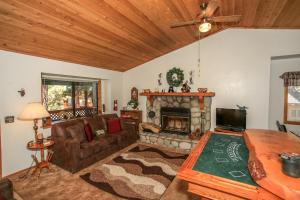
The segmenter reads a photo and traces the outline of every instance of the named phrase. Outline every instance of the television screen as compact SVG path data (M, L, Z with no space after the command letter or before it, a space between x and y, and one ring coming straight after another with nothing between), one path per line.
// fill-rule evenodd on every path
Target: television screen
M216 124L218 127L222 127L232 129L246 129L246 110L233 109L217 108L216 111Z

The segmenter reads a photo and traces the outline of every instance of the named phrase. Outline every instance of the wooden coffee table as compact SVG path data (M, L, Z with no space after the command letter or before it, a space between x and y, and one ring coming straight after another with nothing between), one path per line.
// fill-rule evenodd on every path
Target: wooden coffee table
M32 141L27 143L27 148L30 150L36 151L40 150L41 158L39 162L37 158L35 155L32 155L32 158L36 164L34 170L32 174L35 174L38 170L39 172L38 176L40 176L40 174L43 168L47 168L49 172L51 170L49 161L51 160L53 153L53 151L49 149L52 145L54 145L54 141L52 140L47 139L42 142L44 143L40 143L34 142ZM44 153L45 149L48 149L48 152L46 160L45 157Z

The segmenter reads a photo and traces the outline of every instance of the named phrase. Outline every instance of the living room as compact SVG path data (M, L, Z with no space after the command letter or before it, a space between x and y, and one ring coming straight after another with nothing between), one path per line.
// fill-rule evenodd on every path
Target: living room
M101 156L74 173L57 166L54 161L59 154L54 151L50 164L54 172L42 168L40 176L26 172L35 167L31 155L40 160L40 154L28 149L28 141L35 141L33 126L33 120L20 120L19 116L30 102L43 102L42 86L44 80L62 78L85 82L88 80L101 81L101 91L97 93L97 112L104 114L116 114L121 117L121 110L132 110L128 102L133 99L138 101L138 110L142 115L142 122L151 122L150 112L159 97L180 95L182 93L196 93L197 97L188 97L198 99L200 107L207 98L203 92L198 92L199 87L213 93L209 107L208 127L201 130L191 129L189 134L195 133L195 144L200 144L206 137L206 131L214 132L217 125L217 108L222 108L239 110L237 106L246 107L246 130L259 129L277 131L276 121L284 124L295 143L290 153L300 154L298 149L300 132L299 119L292 123L285 123L285 80L278 77L287 72L300 72L300 25L299 2L293 1L256 2L248 1L200 1L209 2L206 6L214 11L207 10L207 17L233 16L241 15L238 21L227 23L211 22L212 29L207 32L199 32L199 22L195 24L194 20L202 19L193 17L204 11L199 1L167 1L161 2L150 0L142 2L132 1L109 1L73 2L49 3L34 1L28 3L21 1L1 1L0 47L1 73L0 84L2 95L0 103L1 138L1 176L12 180L14 198L19 199L137 199L147 199L135 194L126 196L126 191L139 191L130 182L116 193L94 185L79 177L104 164L117 165L109 161L123 154L126 155L141 144L152 148L158 149L170 156L191 155L193 151L183 151L162 145L146 144L137 139L129 144L119 146L108 155ZM163 181L165 190L158 195L149 195L148 199L199 199L199 195L188 191L189 182L173 175L173 181ZM264 186L263 178L255 182L269 195L269 199L298 199L300 192L299 179L282 174L284 181L280 187L285 187L284 180L295 192L287 191L281 193ZM175 67L185 75L179 86L173 88L175 92L168 92L171 85L166 75ZM51 127L45 128L44 121L38 120L38 131L44 139L52 135ZM192 26L170 28L171 23L192 21ZM213 191L223 192L227 199L232 199L235 194L211 186ZM181 92L182 85L187 80L190 91ZM55 183L67 188L70 192L55 188ZM86 31L83 21L90 22L90 30ZM132 96L132 87L137 89L138 98ZM219 199L220 197L207 196L201 195L209 199ZM255 195L247 196L238 197L256 199ZM185 157L175 169L179 171ZM281 160L276 158L276 163L281 166ZM98 29L91 29L99 23ZM156 111L155 117L161 122ZM64 10L65 21L61 17ZM268 178L268 169L264 166ZM155 154L158 160L160 154Z

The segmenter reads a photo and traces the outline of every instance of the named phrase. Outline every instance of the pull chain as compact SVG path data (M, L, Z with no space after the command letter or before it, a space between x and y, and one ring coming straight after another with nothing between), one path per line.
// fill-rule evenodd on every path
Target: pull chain
M201 40L200 34L200 30L199 32L198 45L198 76L200 79L200 38Z

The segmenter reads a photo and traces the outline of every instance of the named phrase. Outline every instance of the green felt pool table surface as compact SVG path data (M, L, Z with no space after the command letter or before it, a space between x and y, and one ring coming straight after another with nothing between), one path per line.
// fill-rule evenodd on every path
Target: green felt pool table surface
M248 161L249 153L244 141L244 138L240 136L221 134L214 133L216 134L212 134L199 157L198 158L193 168L194 171L202 172L208 174L221 177L251 185L256 186L258 185L252 180L252 178L249 173L247 165Z

